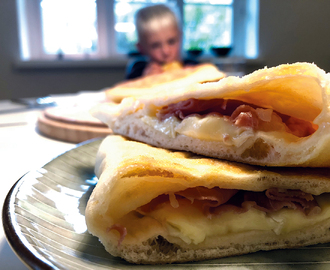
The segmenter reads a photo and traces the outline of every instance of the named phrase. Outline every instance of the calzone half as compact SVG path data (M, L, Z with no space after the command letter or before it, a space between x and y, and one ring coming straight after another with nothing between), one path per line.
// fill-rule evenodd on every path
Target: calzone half
M283 249L328 242L330 241L330 178L326 168L274 168L267 170L263 167L249 165L198 156L188 152L171 151L134 141L129 141L120 136L110 135L102 142L97 156L95 170L99 180L89 199L85 213L88 231L98 237L108 252L115 256L119 256L130 262L148 264L182 262L217 258L254 252L261 250Z
M122 82L112 87L104 89L107 100L112 102L119 103L126 97L137 97L159 91L165 91L169 88L177 88L194 83L201 83L213 81L218 81L226 76L224 72L220 71L216 66L210 63L206 63L190 66L182 67L176 62L165 65L165 72L137 78Z
M329 94L329 75L315 65L308 63L296 63L258 70L241 78L232 76L227 77L216 82L202 83L196 83L180 88L169 88L163 91L135 98L126 98L118 105L114 106L106 103L99 105L92 110L92 114L107 124L114 132L152 145L170 149L184 150L208 156L257 165L276 166L298 166L321 167L330 166L330 117Z

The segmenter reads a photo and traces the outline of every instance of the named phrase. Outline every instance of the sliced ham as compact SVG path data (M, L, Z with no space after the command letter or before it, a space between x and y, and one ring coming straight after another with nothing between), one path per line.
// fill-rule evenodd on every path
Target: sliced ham
M312 210L313 214L315 210L314 208L317 207L321 210L318 206L316 201L312 195L299 190L282 190L273 188L266 191L266 196L269 198L271 206L272 206L275 212L277 209L281 209L284 207L301 210L308 215Z
M269 189L263 192L258 192L229 189L221 189L217 187L210 189L203 187L198 187L194 188L189 188L185 190L174 193L175 197L175 206L177 207L186 203L187 201L195 207L201 210L207 217L211 218L212 216L219 215L224 212L231 211L238 213L242 213L254 208L268 213L278 211L284 208L292 209L303 212L305 215L316 214L320 212L321 210L316 201L312 195L299 190L282 190L275 188ZM169 195L164 194L157 197L147 204L136 210L140 213L144 215L158 208L163 204L168 203L172 200L171 204L173 207L173 198L170 199Z
M154 210L158 207L164 203L167 203L170 199L168 195L163 194L155 198L150 202L147 204L140 207L136 210L140 213L143 214L150 212Z
M248 105L240 105L231 115L229 119L230 119L233 124L239 127L250 127L254 129L257 129L259 125L259 119L258 114L257 114L255 109Z
M217 207L217 206L225 203L234 195L239 191L235 189L221 189L217 187L215 187L211 189L209 189L205 187L197 187L195 188L189 188L185 190L177 192L175 194L186 198L191 201L192 204L194 200L207 201L208 201L208 204L213 207Z
M191 99L183 101L163 107L158 113L157 116L160 120L166 119L171 116L175 116L179 118L179 119L183 119L188 116L197 114L203 116L212 113L217 113L221 115L225 115L230 116L235 110L239 106L245 104L240 101L219 99L205 100Z
M205 187L197 187L193 188L189 188L185 190L173 193L160 195L147 204L140 207L135 211L142 215L146 215L160 207L164 204L169 204L174 208L190 204L201 210L206 217L211 219L224 213L229 212L240 214L246 212L252 208L268 213L278 211L284 208L287 208L299 211L309 216L318 214L322 211L313 195L304 192L299 190L292 190L273 188L267 190L263 192L258 192L230 189L223 189L216 187L210 189ZM119 247L127 234L126 228L119 224L114 224L106 230L117 230L120 235L118 242Z
M174 116L182 120L183 119L190 116L199 116L204 117L210 115L216 115L220 117L224 117L234 125L240 127L247 127L255 129L253 130L270 131L285 131L299 137L305 137L314 133L317 128L312 123L299 119L277 113L270 109L259 108L253 105L245 103L241 101L233 100L215 99L207 100L189 99L184 101L183 101L163 107L157 114L157 117L162 121L169 117Z
M110 230L115 230L119 232L120 236L118 242L118 246L120 246L120 245L126 236L127 235L127 231L126 227L123 226L119 224L116 224L112 225L113 226L107 228L107 232L112 231Z
M291 133L299 137L305 137L315 132L315 131L318 127L313 125L312 123L301 120L296 118L291 117L285 122L286 126L290 129Z
M283 208L287 208L297 210L303 212L308 216L311 212L316 213L319 211L313 208L317 207L320 209L316 201L311 194L307 194L301 191L291 190L287 190L280 192L276 189L270 189L265 192L246 192L244 200L243 207L247 207L247 202L251 202L255 203L254 207L259 210L266 212L273 212L281 210Z
M197 187L195 188L190 188L183 191L177 192L176 194L185 198L189 200L193 204L195 201L195 205L202 209L203 213L209 217L210 217L211 209L213 209L228 202L239 190L233 189L221 189L217 187L210 189L203 187Z

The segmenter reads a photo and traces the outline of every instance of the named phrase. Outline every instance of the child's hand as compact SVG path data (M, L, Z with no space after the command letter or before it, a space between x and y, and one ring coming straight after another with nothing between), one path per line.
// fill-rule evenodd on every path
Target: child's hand
M143 76L150 75L159 74L164 72L163 67L159 64L155 62L152 62L148 64L146 68L145 68L143 72Z

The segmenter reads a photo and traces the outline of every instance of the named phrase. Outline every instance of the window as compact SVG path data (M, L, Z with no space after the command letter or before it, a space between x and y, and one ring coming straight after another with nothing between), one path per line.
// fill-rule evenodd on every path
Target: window
M218 47L230 47L232 44L232 40L231 36L232 32L233 14L232 0L224 1L187 0L184 0L183 15L184 13L184 33L185 37L183 46L185 50L200 48L208 50L211 46Z
M211 46L222 47L230 46L234 47L232 55L253 58L257 56L258 50L257 44L258 22L258 0L17 0L21 49L21 59L26 60L57 59L65 58L80 59L95 59L124 58L130 52L135 51L136 35L134 21L134 15L138 9L144 6L156 3L167 3L182 17L183 33L183 50L202 48L207 55Z
M41 0L40 3L41 25L42 32L41 33L44 52L47 54L92 54L97 52L98 48L97 19L96 2L93 0ZM77 7L79 7L79 12L77 12Z

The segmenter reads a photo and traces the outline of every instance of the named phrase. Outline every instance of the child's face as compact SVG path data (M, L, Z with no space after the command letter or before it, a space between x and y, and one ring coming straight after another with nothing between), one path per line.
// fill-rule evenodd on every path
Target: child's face
M160 28L156 31L150 31L146 32L143 36L144 37L137 45L140 52L150 57L151 61L156 62L161 65L169 63L175 61L180 61L181 45L181 35L179 29L174 25L167 25Z

